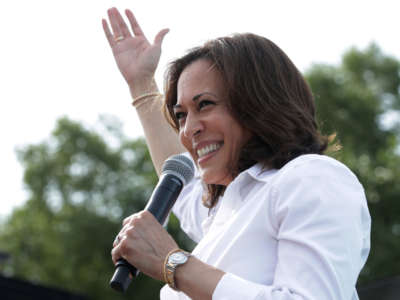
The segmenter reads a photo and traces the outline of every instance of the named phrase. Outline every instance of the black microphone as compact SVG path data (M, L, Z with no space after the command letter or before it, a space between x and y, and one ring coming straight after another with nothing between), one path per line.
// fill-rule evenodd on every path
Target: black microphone
M187 157L181 154L172 156L165 161L164 163L159 181L153 192L145 209L152 213L159 223L163 224L179 195L184 185L192 179L194 175L194 167L192 161ZM110 286L114 289L120 292L125 292L127 289L132 279L138 275L139 271L125 260L121 258L117 262L115 272L110 282Z

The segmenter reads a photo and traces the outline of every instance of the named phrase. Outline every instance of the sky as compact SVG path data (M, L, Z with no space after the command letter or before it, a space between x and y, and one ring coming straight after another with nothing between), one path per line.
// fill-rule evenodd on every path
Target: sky
M337 0L333 1L318 0L291 1L287 0L273 1L265 0L261 1L209 0L198 1L160 0L132 1L114 0L79 1L29 0L15 0L0 2L0 30L1 34L0 59L0 98L1 102L0 117L0 134L1 138L0 155L0 217L5 217L29 197L23 182L23 169L16 156L15 150L29 144L36 144L47 139L59 118L65 116L93 128L100 115L112 115L121 120L125 134L132 138L142 136L143 132L134 109L130 105L131 100L127 86L117 68L101 27L101 19L106 16L107 9L114 6L121 10L129 8L133 11L150 41L160 29L167 28L171 29L164 41L162 57L156 75L156 80L161 88L166 63L183 54L187 49L201 44L208 39L240 32L252 32L269 38L284 50L301 71L305 71L314 63L338 64L343 53L353 46L363 49L372 42L376 42L384 52L400 59L400 40L398 32L400 28L400 1Z

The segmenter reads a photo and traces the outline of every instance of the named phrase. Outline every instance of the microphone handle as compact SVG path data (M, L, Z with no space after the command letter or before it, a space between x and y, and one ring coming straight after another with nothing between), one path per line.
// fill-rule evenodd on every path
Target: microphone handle
M154 189L149 201L145 208L147 210L155 217L160 224L164 223L169 213L177 199L183 187L182 182L174 175L166 174L162 175L155 189ZM123 258L120 258L116 264L116 269L109 285L115 290L121 292L125 292L130 284L133 278L139 274L139 270L138 270Z

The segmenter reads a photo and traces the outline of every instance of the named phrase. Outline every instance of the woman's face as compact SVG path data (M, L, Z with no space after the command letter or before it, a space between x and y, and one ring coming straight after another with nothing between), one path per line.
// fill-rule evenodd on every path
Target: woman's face
M233 118L228 110L226 89L220 74L211 64L208 60L200 59L195 61L185 68L178 81L177 90L177 103L174 107L174 111L179 123L179 133L180 141L189 152L200 170L203 181L207 184L212 184L227 185L233 180L231 172L237 161L242 146L247 142L250 137L250 132L246 130Z

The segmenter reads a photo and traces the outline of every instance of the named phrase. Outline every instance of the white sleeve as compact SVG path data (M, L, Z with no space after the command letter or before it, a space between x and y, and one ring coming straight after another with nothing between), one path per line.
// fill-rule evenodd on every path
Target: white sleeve
M278 242L277 255L278 259L272 285L257 284L231 274L225 274L217 285L213 295L214 300L258 299L271 300L350 300L358 299L355 286L360 271L366 261L370 246L370 218L363 188L355 177L346 167L332 159L320 160L316 159L290 169L275 182L272 191L273 196L270 202L273 217L270 221L275 229Z
M202 199L203 189L200 177L196 168L194 178L186 185L185 185L171 211L176 215L180 222L180 225L182 229L191 239L197 243L200 241L203 236L202 226L201 225L203 221L208 215L208 209L202 203Z

